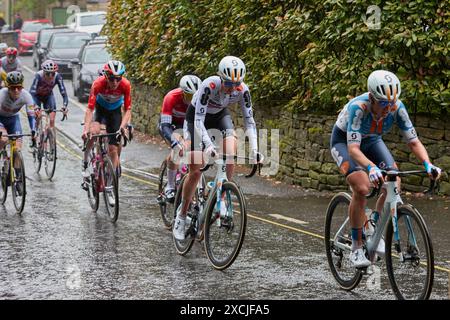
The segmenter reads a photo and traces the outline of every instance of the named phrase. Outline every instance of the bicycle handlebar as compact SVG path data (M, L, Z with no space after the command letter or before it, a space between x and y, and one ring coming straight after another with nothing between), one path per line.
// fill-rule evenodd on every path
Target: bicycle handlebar
M383 177L395 181L396 177L402 177L414 174L428 174L426 170L414 170L404 171L388 170L390 171L385 170L381 170ZM430 184L429 188L422 192L425 194L430 195L434 194L435 190L439 190L439 185L436 179L430 178ZM382 183L378 183L378 187L374 187L371 192L371 193L366 196L368 199L379 195L380 191L381 191ZM438 174L436 170L433 170L432 173L433 177L436 178Z
M221 154L216 156L218 158L222 157L222 161L223 159L225 161L231 157L233 157L233 160L241 159L250 160L255 160L250 158L234 155ZM256 164L252 164L252 168L250 173L247 175L245 175L246 178L250 178L253 177L258 169L260 170L262 166L262 164L258 163ZM201 172L205 172L206 171L214 164L210 163L209 163L204 166L204 167L200 169ZM214 153L214 155L213 158L215 155Z

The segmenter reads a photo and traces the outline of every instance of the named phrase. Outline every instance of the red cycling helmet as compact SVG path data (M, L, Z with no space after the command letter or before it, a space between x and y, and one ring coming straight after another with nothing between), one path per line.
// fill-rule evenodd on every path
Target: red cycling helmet
M18 50L14 47L10 47L6 49L6 55L12 55L17 56Z

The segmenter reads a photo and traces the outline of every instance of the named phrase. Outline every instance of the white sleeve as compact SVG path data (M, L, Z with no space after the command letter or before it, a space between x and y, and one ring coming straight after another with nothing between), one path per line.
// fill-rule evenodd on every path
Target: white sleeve
M251 99L250 93L247 86L243 84L244 89L240 103L241 108L244 122L245 123L246 133L249 138L250 150L254 152L258 150L256 125L253 116L252 104Z
M199 89L196 93L197 97L195 105L194 131L196 131L197 135L201 137L202 142L204 143L206 148L210 146L212 142L210 138L204 125L205 120L208 106L208 102L212 91L208 84L206 80L202 84ZM191 138L194 139L194 137Z

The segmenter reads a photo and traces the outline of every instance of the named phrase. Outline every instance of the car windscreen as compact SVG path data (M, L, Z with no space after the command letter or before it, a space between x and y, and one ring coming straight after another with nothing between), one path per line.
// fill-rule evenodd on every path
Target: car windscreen
M79 35L69 34L67 35L57 35L59 36L53 38L51 45L51 48L56 49L80 48L84 44L86 39L90 39L90 35Z
M99 14L95 15L92 15L80 16L80 26L86 26L99 25L103 25L105 22L106 17L105 14Z
M50 27L54 26L52 24L44 23L24 23L22 30L22 32L39 32L41 29Z
M111 56L110 55L107 51L105 47L86 47L83 53L82 62L88 64L101 64L105 63L110 60L111 60Z
M49 40L52 34L56 32L61 32L61 30L52 30L46 31L42 30L40 35L40 39L39 39L41 46L46 47L47 47Z

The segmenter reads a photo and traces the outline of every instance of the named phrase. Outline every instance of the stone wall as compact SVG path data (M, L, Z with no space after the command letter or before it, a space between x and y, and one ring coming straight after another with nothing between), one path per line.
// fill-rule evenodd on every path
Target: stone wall
M286 111L280 112L274 108L259 106L255 104L254 109L255 119L259 128L271 129L276 128L280 130L280 163L277 178L281 179L288 183L319 190L347 190L345 178L340 174L329 150L329 144L331 131L338 114L330 116L303 114L295 114ZM432 162L444 170L443 176L441 180L440 189L444 194L450 195L450 185L449 181L450 167L450 123L422 116L411 116L420 139L427 149ZM154 135L158 134L157 125L163 97L162 93L155 89L138 84L133 84L133 122L138 130ZM409 149L403 141L396 126L391 132L382 137L402 170L424 169ZM425 177L417 176L403 177L403 190L417 192L425 190L429 180ZM234 105L231 109L236 127L243 127L242 112Z

